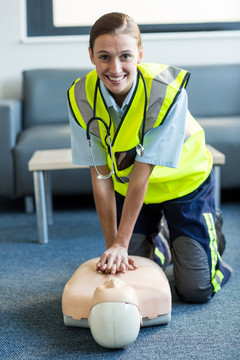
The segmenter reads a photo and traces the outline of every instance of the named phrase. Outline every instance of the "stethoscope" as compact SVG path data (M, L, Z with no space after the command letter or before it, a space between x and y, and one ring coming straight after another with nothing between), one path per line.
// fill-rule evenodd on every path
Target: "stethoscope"
M110 136L110 128L105 121L105 120L97 116L96 117L97 98L97 94L99 87L99 77L95 87L94 97L93 112L93 117L88 121L87 125L86 134L91 156L95 170L97 174L97 178L105 180L110 178L114 173L114 166L112 146L112 142ZM111 171L106 175L100 174L97 168L95 160L93 154L90 133L90 125L95 121L100 121L104 126L106 133L105 141L108 147L111 160ZM144 87L145 97L144 110L143 114L142 129L141 139L140 143L136 147L136 152L141 158L144 154L144 146L143 146L145 126L146 119L147 103L148 99L146 83L142 73L138 68L138 72L142 79Z

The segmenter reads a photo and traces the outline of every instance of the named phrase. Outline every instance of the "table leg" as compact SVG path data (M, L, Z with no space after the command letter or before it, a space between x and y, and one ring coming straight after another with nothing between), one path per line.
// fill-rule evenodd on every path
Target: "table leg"
M27 214L31 214L35 212L34 205L34 198L31 196L25 196L24 200L25 204L25 211Z
M213 165L213 168L215 176L215 205L216 209L220 209L221 199L221 186L220 181L221 183L220 172L220 165Z
M44 244L48 243L48 225L47 221L46 202L46 197L44 176L44 172L42 171L34 171L33 173L34 185L34 189L36 208L37 221L38 235L38 239L39 243Z
M51 179L51 175L50 171L45 171L44 174L45 185L46 201L47 217L48 225L52 225L53 223L53 214L52 197L52 188Z

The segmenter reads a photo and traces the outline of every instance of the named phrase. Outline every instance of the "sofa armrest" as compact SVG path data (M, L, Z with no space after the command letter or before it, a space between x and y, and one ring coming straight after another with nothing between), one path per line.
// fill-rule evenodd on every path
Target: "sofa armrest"
M9 100L0 100L0 167L1 171L0 182L0 196L14 196L14 155L13 151L16 143L17 136L21 130L21 125L22 121L21 116L22 111L21 100L11 99Z

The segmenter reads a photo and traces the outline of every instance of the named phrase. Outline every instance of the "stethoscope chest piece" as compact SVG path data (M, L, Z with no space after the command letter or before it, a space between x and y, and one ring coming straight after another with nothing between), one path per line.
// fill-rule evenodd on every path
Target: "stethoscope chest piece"
M142 144L138 144L136 147L136 151L138 155L142 157L144 154L144 148Z

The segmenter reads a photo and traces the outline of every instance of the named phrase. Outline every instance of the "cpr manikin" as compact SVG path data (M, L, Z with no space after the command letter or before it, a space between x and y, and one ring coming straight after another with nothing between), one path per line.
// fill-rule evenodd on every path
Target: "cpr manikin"
M162 269L153 261L142 257L130 256L136 261L138 268L134 270L128 270L126 274L118 273L114 275L96 272L97 257L84 263L79 267L65 286L62 299L62 307L65 325L69 326L90 327L91 332L96 342L100 345L107 348L123 348L133 343L137 337L139 332L140 326L148 326L166 324L171 320L171 293L168 281Z

